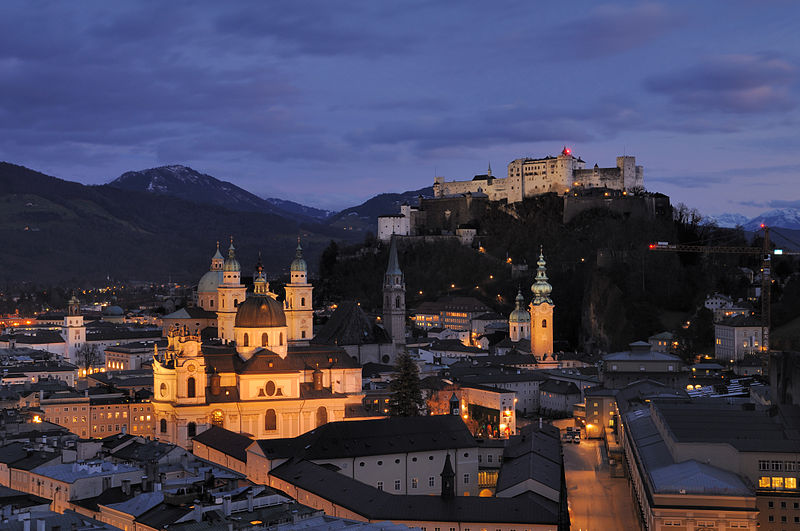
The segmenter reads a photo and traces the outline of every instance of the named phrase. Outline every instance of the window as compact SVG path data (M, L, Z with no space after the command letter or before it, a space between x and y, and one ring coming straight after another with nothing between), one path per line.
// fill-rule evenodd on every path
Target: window
M414 489L418 488L418 478L414 477L411 482L411 488Z
M304 330L302 331L301 332L301 336L302 338L306 338L306 331Z
M463 480L464 484L468 484L470 480L470 476L468 473L463 475Z
M789 477L785 478L785 488L790 489L796 489L797 487L797 478L793 477Z
M758 461L759 471L768 471L769 469L769 461L764 460L760 460Z
M761 476L759 479L759 488L769 488L770 486L770 478L767 476Z
M305 298L303 297L301 297L301 307L304 307L305 305Z
M163 418L160 421L160 432L163 433L167 433L167 420Z
M383 481L378 481L377 484L377 489L381 491L383 490L383 485L384 487Z
M430 476L429 479L429 487L435 487L435 478L434 476Z
M282 332L280 333L279 334L279 346L283 346L283 336Z
M224 413L220 410L214 410L211 414L211 424L220 427L224 427Z
M191 398L196 396L195 387L195 378L193 377L189 377L187 381L187 397Z
M243 345L244 347L248 347L249 345L249 337L248 333L245 333L243 337Z
M542 320L542 322L541 327L543 328L547 328L547 320L546 319Z
M781 466L783 465L782 461L772 461L771 464L771 470L774 471L781 471L783 467Z
M192 437L196 436L196 424L193 422L191 422L187 424L187 435L188 437Z
M320 406L317 410L316 414L317 426L320 426L328 422L328 417L327 410L324 406Z
M268 409L265 413L265 431L272 431L277 429L277 420L276 411L273 409Z
M268 381L265 387L265 390L268 396L272 396L275 394L276 390L276 386L274 382L272 381Z
M401 307L400 302L400 298L398 295L395 300L395 308L399 309Z
M400 491L401 489L401 482L399 479L394 481L394 490L396 491Z
M784 485L784 478L782 477L774 477L774 476L771 478L772 482L772 488L775 489L782 489Z
M489 454L488 456L487 454L487 461L488 463L492 463L493 461L493 455Z

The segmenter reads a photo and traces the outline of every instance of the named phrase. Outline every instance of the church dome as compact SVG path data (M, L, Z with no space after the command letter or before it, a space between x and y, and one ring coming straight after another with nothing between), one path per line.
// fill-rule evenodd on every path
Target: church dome
M516 305L515 309L511 313L509 319L512 322L530 322L530 314L524 307L524 298L519 290L516 299Z
M231 238L231 243L228 251L228 255L224 262L223 266L223 270L227 272L241 272L241 267L238 261L235 256L235 248L233 244L233 240Z
M219 286L222 282L222 271L207 271L201 278L198 284L198 293L216 292Z
M537 272L534 284L530 287L534 297L532 304L537 305L544 303L552 304L552 300L550 296L552 292L552 287L549 283L546 273L546 265L541 248L540 249L540 254L537 263Z
M248 298L242 303L238 307L235 319L235 328L263 328L286 327L286 318L282 306L277 300L270 296L262 296L256 295Z
M307 266L306 262L302 257L302 250L299 237L296 252L296 257L292 262L290 266L290 271L295 272L307 272Z

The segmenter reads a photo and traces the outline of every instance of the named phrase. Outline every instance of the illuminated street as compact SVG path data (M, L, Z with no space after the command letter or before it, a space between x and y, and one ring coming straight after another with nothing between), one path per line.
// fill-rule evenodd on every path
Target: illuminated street
M607 462L602 461L601 454L602 445L599 440L584 440L578 445L566 443L563 445L571 522L571 530L577 531L640 530L626 478L610 478Z

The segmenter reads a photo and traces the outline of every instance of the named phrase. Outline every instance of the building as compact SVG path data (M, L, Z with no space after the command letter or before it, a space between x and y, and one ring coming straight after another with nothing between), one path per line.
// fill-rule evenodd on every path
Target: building
M676 355L652 351L649 343L643 342L635 342L629 345L630 350L604 355L600 367L600 380L603 386L609 389L619 389L639 380L647 379L660 382L670 387L681 388L686 385L687 377L682 360Z
M412 318L417 328L427 329L434 328L445 328L453 330L472 330L472 320L484 314L492 312L491 308L473 297L461 297L445 296L436 301L422 303L417 309Z
M571 416L573 412L575 404L579 403L582 399L581 392L574 383L565 381L549 379L540 384L539 389L540 398L539 403L540 411L544 414L550 416Z
M162 348L166 346L166 340L152 340L148 341L139 341L117 346L110 346L105 349L105 367L106 371L121 371L140 370L144 368L149 368L153 357L154 348Z
M761 321L753 317L740 315L722 319L714 325L715 331L715 356L717 360L734 362L742 360L746 356L760 353L762 351L761 344L763 330Z
M396 238L391 241L388 266L384 276L383 293L383 324L394 345L404 347L406 343L406 312L405 301L406 287L404 277L398 262Z
M415 234L418 208L409 206L406 202L400 208L400 214L382 215L378 217L378 223L377 238L384 243L389 243L393 236L407 236Z
M43 411L43 420L63 427L82 438L103 438L114 433L124 432L149 437L155 437L155 419L150 401L135 401L121 393L105 392L100 387L80 393L73 391L58 391L44 395L40 400L39 408Z
M539 159L527 158L514 159L508 165L506 178L492 176L490 168L486 175L478 175L469 181L454 181L446 182L443 177L435 177L433 186L435 198L439 198L461 194L486 194L491 201L505 200L509 203L521 202L524 198L547 193L565 194L574 189L603 188L614 190L629 191L643 188L643 167L636 165L634 156L621 156L616 158L616 168L600 168L596 165L590 169L586 169L584 160L573 156L569 148L564 147L562 151L557 157L547 156Z
M649 337L647 341L650 345L650 350L654 352L661 352L666 353L673 352L677 346L677 341L673 333L665 331Z

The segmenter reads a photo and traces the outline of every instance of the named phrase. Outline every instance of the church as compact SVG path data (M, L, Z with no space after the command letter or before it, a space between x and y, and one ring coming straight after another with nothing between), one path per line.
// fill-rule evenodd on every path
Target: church
M193 437L214 425L259 439L295 437L328 422L344 420L360 412L362 397L361 366L342 349L334 346L309 344L313 333L312 287L307 278L307 268L299 241L295 258L290 265L290 281L286 286L285 302L281 303L271 291L260 261L255 270L253 292L249 294L241 281L241 269L232 240L225 258L218 249L211 262L211 267L198 284L198 304L204 311L217 313L218 339L202 342L199 330L186 325L174 325L167 331L168 347L154 353L153 369L154 381L152 404L156 422L156 436L161 440L190 448Z

